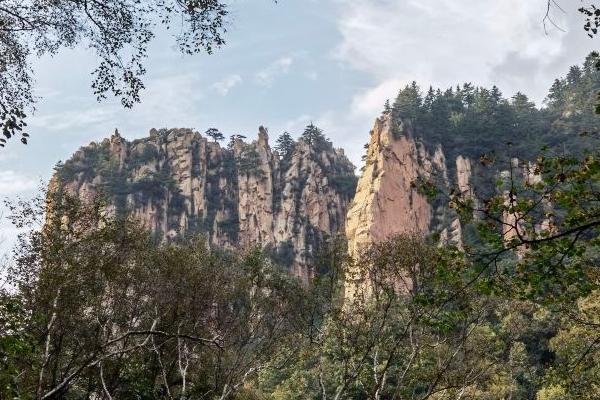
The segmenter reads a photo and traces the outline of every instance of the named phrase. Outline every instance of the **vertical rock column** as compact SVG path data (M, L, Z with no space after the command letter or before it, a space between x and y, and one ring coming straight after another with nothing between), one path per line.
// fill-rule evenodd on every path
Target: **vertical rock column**
M370 244L380 242L402 233L427 234L432 220L432 208L424 195L418 192L413 183L424 171L422 166L432 162L433 157L428 160L421 160L414 140L407 130L400 126L395 134L389 117L378 118L371 133L364 170L358 182L356 194L347 214L346 229L349 253L355 259L359 259L364 248ZM360 263L349 272L345 291L347 298L352 298L362 285L360 278Z

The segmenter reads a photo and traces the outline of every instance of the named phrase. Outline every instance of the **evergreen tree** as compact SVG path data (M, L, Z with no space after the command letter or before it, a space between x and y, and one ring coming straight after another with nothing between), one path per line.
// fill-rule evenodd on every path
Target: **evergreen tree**
M305 129L301 136L302 140L311 146L316 148L320 148L329 142L324 135L322 130L316 126L311 122Z
M411 85L407 85L404 89L400 91L394 103L392 111L392 115L394 119L408 118L414 121L418 119L420 113L420 109L422 105L422 97L418 86L414 80Z
M576 85L580 83L582 76L582 71L580 67L578 66L571 66L569 71L566 77L567 83L570 85Z
M502 93L496 85L494 85L491 90L491 96L495 104L499 104L502 99Z
M225 137L218 129L214 128L209 128L205 133L205 134L213 139L215 143L224 139Z
M600 58L599 60L600 55L597 51L592 51L586 58L583 65L583 69L585 74L590 74L599 69L600 65L599 66Z
M464 83L461 91L460 92L463 103L466 107L468 107L472 106L475 100L476 92L476 90L472 83Z
M559 79L555 79L555 80L550 89L548 95L545 100L549 107L555 109L562 108L564 99L565 89L565 82Z
M392 111L392 108L390 104L390 100L388 99L387 99L384 105L383 115L390 115Z
M435 93L432 86L430 86L428 91L423 101L423 106L426 112L430 112L432 108L432 105L435 99Z
M289 133L285 131L277 138L275 148L278 152L282 159L288 159L293 153L296 147L296 143Z
M230 135L230 139L227 146L229 148L227 149L233 150L235 143L237 140L241 140L246 139L246 136L240 134Z

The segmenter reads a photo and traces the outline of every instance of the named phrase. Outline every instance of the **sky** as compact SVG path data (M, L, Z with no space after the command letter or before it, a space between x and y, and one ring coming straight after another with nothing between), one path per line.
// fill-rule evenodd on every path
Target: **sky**
M558 28L542 25L547 0L278 0L234 0L229 2L231 14L225 46L211 55L182 56L177 50L171 37L162 33L151 43L142 102L131 110L123 109L115 99L98 103L90 90L91 72L98 61L92 52L82 47L65 51L34 61L37 94L40 98L34 116L29 120L30 144L24 147L15 140L0 152L0 197L30 196L49 177L56 162L67 159L79 147L108 136L117 128L123 137L131 139L147 136L150 128L187 127L203 132L210 127L218 128L227 135L242 134L254 139L259 125L268 126L272 144L279 133L287 131L298 137L305 125L312 122L323 129L337 147L343 147L352 161L358 165L374 119L380 114L386 99L393 98L399 89L414 80L422 87L446 87L467 81L484 86L497 85L507 97L521 90L540 105L554 79L565 74L570 65L580 64L597 43L582 31L583 19L577 12L580 1L558 0L564 12L557 8L551 11ZM5 217L0 219L0 239L11 242L14 234Z

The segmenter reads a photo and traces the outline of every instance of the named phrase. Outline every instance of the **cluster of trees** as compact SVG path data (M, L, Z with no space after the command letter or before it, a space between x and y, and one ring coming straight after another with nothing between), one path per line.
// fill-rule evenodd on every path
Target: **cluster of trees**
M494 152L505 153L507 143L511 143L511 151L516 158L533 159L543 146L547 146L577 152L589 147L589 142L580 134L598 132L598 125L596 113L596 90L600 85L600 73L596 67L599 57L597 53L591 53L586 59L582 67L573 66L565 78L556 80L550 89L545 103L546 107L540 109L522 93L517 93L509 99L504 98L500 90L495 86L490 89L475 86L469 83L444 90L429 88L424 95L415 82L402 89L392 104L387 101L383 112L399 122L409 119L416 135L423 138L426 143L441 143L451 161L460 153L476 159L483 154Z
M600 153L577 157L545 155L538 160L536 182L522 181L515 172L495 196L476 203L458 193L451 201L466 223L472 223L478 232L479 244L472 248L441 247L421 237L405 234L368 247L354 260L348 256L343 242L333 241L321 248L317 278L306 287L298 283L257 249L241 254L208 250L202 237L182 243L158 245L130 219L108 215L102 200L84 204L68 196L12 205L12 220L18 228L25 229L8 270L13 289L0 291L0 398L17 399L99 398L104 399L450 399L458 398L564 400L598 398L600 343L598 311L600 307L599 238ZM47 206L54 211L44 218Z

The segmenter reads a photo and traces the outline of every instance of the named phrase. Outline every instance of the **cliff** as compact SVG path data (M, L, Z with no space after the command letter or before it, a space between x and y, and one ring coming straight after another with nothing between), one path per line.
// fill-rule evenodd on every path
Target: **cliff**
M242 249L257 245L266 249L277 262L291 269L292 273L306 281L314 275L314 261L320 246L327 239L343 233L347 207L354 193L355 178L354 167L341 151L327 142L312 145L301 139L292 152L284 157L271 149L267 131L261 127L256 141L246 143L237 137L226 149L189 129L151 130L149 137L129 142L116 133L110 138L81 148L63 165L59 166L51 184L52 193L61 190L84 199L90 199L98 194L106 195L110 201L112 213L132 215L159 240L179 240L194 234L205 234L211 247L223 249Z
M359 292L368 295L370 289L362 285L367 260L361 260L364 251L370 244L384 241L402 233L426 237L442 246L453 245L460 249L473 244L474 224L463 225L457 213L451 206L448 195L473 203L475 221L480 217L482 200L498 194L503 194L507 206L517 198L509 193L511 185L521 186L536 184L540 179L534 163L513 158L496 164L485 155L476 156L472 151L461 154L461 148L446 149L434 141L424 139L423 130L416 133L410 119L394 118L387 113L376 119L372 130L355 196L348 209L345 232L347 236L349 254L356 261L347 273L346 296L351 298ZM529 237L552 230L552 220L547 218L531 231L526 231L522 225L522 215L505 211L501 217L503 237L507 246L516 236ZM518 258L523 255L527 248L520 247L515 251ZM544 208L551 211L552 205L544 202ZM453 154L452 159L447 158L448 153Z
M462 241L460 222L444 204L438 204L430 199L417 185L418 180L435 180L437 185L448 188L451 183L448 177L447 161L440 145L430 149L413 135L409 121L395 125L389 117L385 116L377 119L371 132L364 166L358 182L356 194L349 208L346 225L349 253L355 257L359 256L362 249L370 243L382 241L399 234L427 235L437 233L442 241L461 246ZM459 156L456 160L456 178L451 180L458 182L461 190L470 191L471 169L469 160Z

